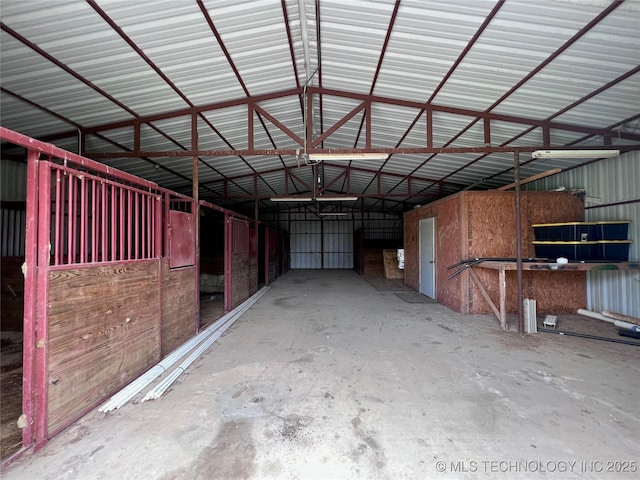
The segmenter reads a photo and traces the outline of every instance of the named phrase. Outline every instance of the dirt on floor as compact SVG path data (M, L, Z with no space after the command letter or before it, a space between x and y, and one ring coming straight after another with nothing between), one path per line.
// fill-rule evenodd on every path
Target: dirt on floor
M19 450L22 442L22 433L16 422L22 413L22 334L12 332L4 332L0 341L0 402L1 406L0 413L0 458L4 460Z

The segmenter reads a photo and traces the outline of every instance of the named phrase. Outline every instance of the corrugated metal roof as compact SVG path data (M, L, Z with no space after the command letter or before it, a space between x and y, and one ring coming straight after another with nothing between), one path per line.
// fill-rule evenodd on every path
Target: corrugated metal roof
M191 150L192 115L197 119L198 150L212 152L199 158L200 195L231 208L253 208L256 196L264 209L292 206L269 202L270 197L311 191L318 172L328 192L363 195L355 208L385 208L401 210L467 188L494 188L512 182L512 153L463 152L450 149L495 147L541 147L546 137L542 127L549 127L550 147L603 144L603 130L615 145L640 146L640 32L640 3L581 0L439 0L295 0L117 1L84 2L77 0L36 2L2 1L0 43L1 125L76 151L80 128L88 152L115 156L99 160L183 193L191 193L193 156L154 156L154 152ZM314 140L331 129L335 130L314 148L327 149L405 148L385 161L344 162L315 169L294 152L314 147ZM522 176L529 176L555 167L572 168L584 159L540 160L533 162L523 153ZM134 125L141 120L141 150L132 158ZM305 137L306 98L311 100L310 137ZM429 146L450 148L444 153L427 152ZM253 124L252 145L248 144L250 117ZM490 136L485 135L484 118L489 118ZM433 123L427 126L427 108Z

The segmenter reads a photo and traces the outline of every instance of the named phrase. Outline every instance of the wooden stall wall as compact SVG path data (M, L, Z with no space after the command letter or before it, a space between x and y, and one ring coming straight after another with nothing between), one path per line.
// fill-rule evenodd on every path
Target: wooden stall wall
M249 222L235 218L229 217L227 221L227 237L229 240L227 247L225 281L225 295L229 296L226 306L226 310L231 310L248 298L249 298L251 289L250 280L250 237Z
M405 284L419 292L419 221L424 218L434 217L435 221L435 247L436 283L436 297L437 301L460 313L462 306L462 293L467 287L467 279L459 276L451 280L446 279L451 272L447 270L447 266L457 262L462 258L463 245L462 237L467 225L462 220L465 214L465 206L458 194L433 203L406 213L404 221L405 275Z
M193 336L197 330L196 317L197 313L194 299L196 295L195 286L196 267L187 267L176 269L169 269L168 260L163 257L162 262L162 317L161 334L162 340L161 350L162 358Z
M98 401L117 390L158 361L160 355L159 308L159 261L151 260L50 271L48 394L48 431L50 436L82 415Z
M487 314L492 312L475 285L469 281L466 272L450 280L448 276L453 272L446 267L466 258L487 257L516 257L515 230L515 192L484 191L480 192L462 192L405 213L404 223L405 284L419 292L419 219L435 217L436 298L439 302L458 312L465 314ZM585 272L524 272L524 297L537 299L539 313L563 313L581 308L586 304ZM534 257L532 224L577 221L584 221L584 204L578 197L562 192L523 192L521 200L522 248L523 257ZM498 294L497 271L478 268L477 272L492 298L497 304ZM516 272L507 272L507 311L517 311Z

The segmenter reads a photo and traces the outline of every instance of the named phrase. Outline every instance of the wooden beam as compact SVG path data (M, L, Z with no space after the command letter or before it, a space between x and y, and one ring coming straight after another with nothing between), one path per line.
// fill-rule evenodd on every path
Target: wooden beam
M559 173L563 170L559 168L554 168L556 169L551 169L529 177L521 180L519 182L521 185L553 175ZM507 185L498 188L495 190L501 191L505 191L515 187L516 183L514 182Z

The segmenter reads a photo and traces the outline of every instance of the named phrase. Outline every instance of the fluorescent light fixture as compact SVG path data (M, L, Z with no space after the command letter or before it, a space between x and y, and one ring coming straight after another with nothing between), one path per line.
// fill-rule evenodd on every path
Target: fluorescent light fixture
M532 152L532 158L581 158L585 159L592 158L600 158L616 156L620 154L620 150L611 150L539 150Z
M315 199L318 201L354 201L358 200L358 196L320 196Z
M295 196L281 196L279 197L271 197L270 200L276 202L309 202L313 200L313 198L311 197Z
M308 157L310 161L341 161L364 160L384 160L388 159L389 155L388 153L310 153Z
M319 215L322 216L345 216L349 214L345 212L344 212L320 212Z

